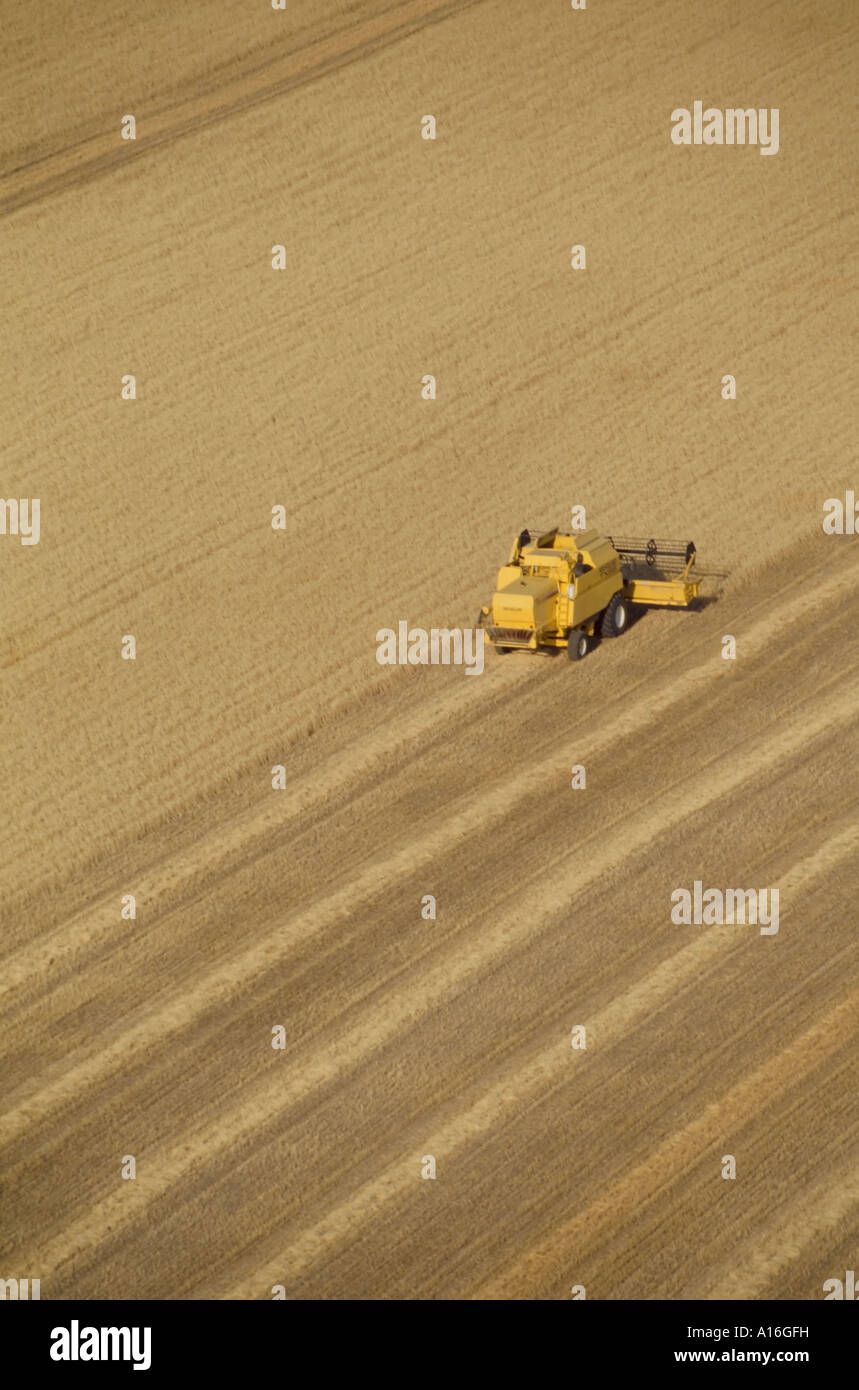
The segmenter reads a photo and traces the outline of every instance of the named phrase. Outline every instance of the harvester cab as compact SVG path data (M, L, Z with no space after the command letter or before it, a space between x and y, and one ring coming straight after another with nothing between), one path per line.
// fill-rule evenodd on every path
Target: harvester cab
M688 608L698 593L699 581L690 577L696 554L694 543L648 540L615 540L592 530L568 535L555 526L543 532L525 528L514 541L507 564L499 570L496 589L491 604L482 608L478 618L487 643L493 643L499 651L566 647L571 659L582 659L596 633L608 637L618 636L628 625L630 603Z

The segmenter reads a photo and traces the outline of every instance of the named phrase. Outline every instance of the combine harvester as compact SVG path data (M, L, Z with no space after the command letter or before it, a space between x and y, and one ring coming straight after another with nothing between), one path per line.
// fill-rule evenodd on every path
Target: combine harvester
M500 651L566 647L571 660L583 659L597 630L602 637L619 636L628 626L630 603L687 609L696 598L701 580L690 578L697 550L693 542L607 538L594 530L565 535L556 527L542 533L523 530L513 545L507 564L501 568L491 606L481 608L477 625L484 629L484 640Z

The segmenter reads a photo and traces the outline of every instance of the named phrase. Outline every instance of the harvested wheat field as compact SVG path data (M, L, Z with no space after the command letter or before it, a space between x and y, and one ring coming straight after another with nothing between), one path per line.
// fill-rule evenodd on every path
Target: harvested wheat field
M94 4L14 7L4 19L0 95L3 499L2 715L0 1277L40 1277L42 1298L291 1299L569 1299L575 1285L590 1299L822 1299L824 1281L859 1266L859 781L858 545L849 500L857 486L855 113L859 12L851 1L591 0L582 12L559 0L318 0L282 10L241 0ZM566 523L575 505L606 533L694 538L706 580L697 610L650 610L584 660L486 649L485 667L378 664L378 630L472 626L522 526ZM779 111L779 148L674 143L670 113L695 103ZM672 922L672 893L692 886L778 891L777 929ZM22 499L40 499L39 539L24 536ZM822 524L830 498L846 502L840 535Z

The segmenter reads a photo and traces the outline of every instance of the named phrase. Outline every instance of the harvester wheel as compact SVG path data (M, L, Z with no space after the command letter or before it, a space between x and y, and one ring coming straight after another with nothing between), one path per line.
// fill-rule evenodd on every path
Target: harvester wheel
M586 633L580 629L571 631L568 639L567 648L568 657L572 660L580 660L584 658L588 651L588 639Z
M610 601L602 616L601 627L601 636L606 637L616 637L627 629L629 617L629 610L626 600L621 592L617 592Z
M513 650L512 648L506 646L495 644L495 651L500 655L507 654Z

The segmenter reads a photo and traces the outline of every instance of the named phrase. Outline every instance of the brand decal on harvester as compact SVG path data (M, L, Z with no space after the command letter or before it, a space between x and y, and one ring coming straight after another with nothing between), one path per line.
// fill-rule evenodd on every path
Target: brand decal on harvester
M81 1328L78 1320L72 1320L69 1327L56 1327L52 1330L50 1356L56 1361L134 1361L133 1370L149 1370L151 1363L151 1329L147 1327L142 1328L85 1326Z

